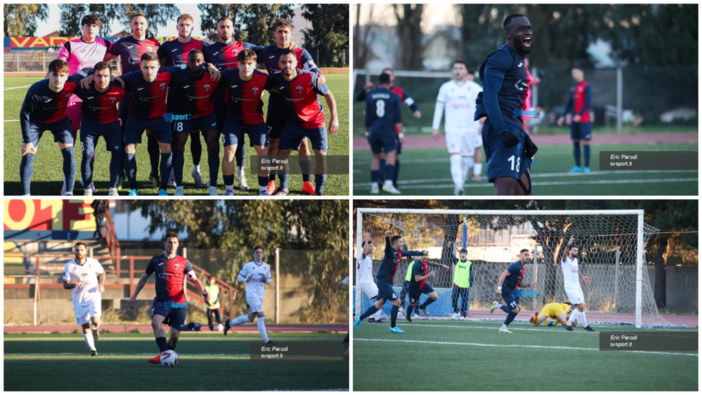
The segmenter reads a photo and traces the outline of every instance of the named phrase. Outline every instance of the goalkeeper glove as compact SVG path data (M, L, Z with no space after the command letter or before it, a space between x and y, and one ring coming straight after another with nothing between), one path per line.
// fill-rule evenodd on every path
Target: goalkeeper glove
M498 135L501 141L505 146L505 147L510 148L515 146L519 144L520 140L517 136L512 133L508 131L506 131Z

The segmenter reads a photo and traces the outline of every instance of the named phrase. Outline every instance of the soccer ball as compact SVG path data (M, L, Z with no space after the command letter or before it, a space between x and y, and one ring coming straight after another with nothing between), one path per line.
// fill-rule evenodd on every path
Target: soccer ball
M572 327L576 327L577 325L578 320L577 319L575 320L574 321L572 325Z
M178 356L176 352L171 350L167 350L161 354L161 362L163 366L170 367L174 367L177 365L178 361Z
M214 326L214 331L219 332L223 331L223 326L221 324L217 324L215 325Z

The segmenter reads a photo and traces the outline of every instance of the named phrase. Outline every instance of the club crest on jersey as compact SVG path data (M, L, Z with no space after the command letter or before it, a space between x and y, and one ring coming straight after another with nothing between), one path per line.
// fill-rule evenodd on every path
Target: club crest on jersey
M112 104L114 103L116 99L114 97L110 97L112 98L109 98L109 102Z
M298 86L295 88L298 94L301 94L303 90L304 89L300 86Z
M71 94L68 94L64 97L68 100L70 98Z
M152 47L147 47L147 52L152 52Z
M174 267L177 271L179 267L179 264L175 264Z
M259 90L259 88L258 87L254 87L253 89L252 87L252 92L255 96Z
M166 86L166 83L161 83L159 86L161 90L164 90Z
M210 85L204 85L203 88L207 93L208 89L209 91Z
M232 54L235 56L237 56L239 51L235 49L235 50L232 51Z

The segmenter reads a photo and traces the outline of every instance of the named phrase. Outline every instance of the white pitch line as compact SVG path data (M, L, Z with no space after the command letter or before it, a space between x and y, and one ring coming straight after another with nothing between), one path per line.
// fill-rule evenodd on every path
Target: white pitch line
M30 85L32 84L18 87L5 88L4 91L12 90L15 89L19 89L28 87L32 86Z
M20 122L20 120L6 120L3 122Z
M425 341L415 340L398 340L376 339L367 339L354 337L354 341L388 342L407 343L433 344L440 345L476 346L477 347L493 347L518 348L556 349L586 351L602 351L598 348L565 347L561 346L540 346L536 345L508 344L490 344L472 343L450 342ZM670 352L648 351L616 350L620 352L667 355L692 356L697 357L699 354L677 353Z

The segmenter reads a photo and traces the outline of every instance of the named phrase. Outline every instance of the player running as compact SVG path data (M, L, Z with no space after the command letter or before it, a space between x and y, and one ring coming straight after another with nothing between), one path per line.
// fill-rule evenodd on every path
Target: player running
M147 53L156 55L159 47L159 42L153 38L147 38L148 21L144 15L134 15L131 19L130 24L133 32L132 36L122 38L116 41L108 50L103 61L107 62L119 56L121 61L121 75L136 71L140 71L142 55ZM154 188L159 188L159 172L160 146L156 137L151 129L147 129L147 148L150 159L151 170L149 178ZM122 132L126 134L126 124L128 120L130 112L130 105L134 104L130 98L131 95L126 95L119 104L119 118L121 121Z
M46 130L50 130L61 151L63 159L63 171L66 182L65 194L72 197L74 185L76 168L74 157L73 139L71 133L71 126L66 111L67 104L71 96L78 86L73 75L69 79L69 67L66 61L57 58L49 64L49 78L34 83L28 90L20 111L20 123L22 134L20 173L20 185L22 192L22 196L30 196L30 188L33 171L33 163L40 139Z
M101 21L98 16L92 14L82 17L81 24L82 37L67 41L59 51L58 58L67 61L69 68L69 74L73 75L84 68L89 67L94 67L98 62L102 62L107 52L112 47L112 42L97 37L102 26ZM67 113L71 127L71 131L75 146L77 132L81 127L81 100L77 95L72 95L67 105ZM65 197L65 178L61 194ZM90 184L93 193L97 192L93 184ZM81 181L85 186L85 180L81 179ZM92 163L96 160L93 156Z
M563 114L557 121L557 126L562 126L566 115L574 111L571 124L571 138L574 148L573 152L576 165L568 172L590 172L589 164L590 156L590 144L592 126L590 117L591 88L588 82L584 81L584 73L582 69L576 67L572 69L572 74L575 84L570 88L569 99ZM580 141L583 145L584 161L584 167L581 168L580 154Z
M385 68L381 73L390 75L390 85L389 89L400 97L402 102L411 109L415 118L421 118L421 113L415 101L401 88L394 85L395 76L394 71L390 68ZM393 186L399 190L397 181L399 176L400 165L399 156L402 151L402 144L404 141L404 134L400 132L397 136L397 148L393 179ZM363 89L356 97L356 101L366 101L367 91L373 88L372 82L368 82ZM386 154L382 153L379 165L381 173L381 183L384 182L383 174L386 163Z
M520 14L511 14L505 18L503 25L504 33L507 43L488 55L482 63L479 74L480 78L483 83L483 90L476 101L475 121L487 116L482 128L482 139L486 155L487 173L489 181L495 183L495 195L532 195L529 167L537 148L522 128L521 114L528 91L527 77L524 58L531 50L532 28L528 19Z
M169 84L169 96L173 91L173 96L178 97L177 104L172 106L168 104L173 140L173 165L176 187L175 196L184 196L183 176L184 170L184 152L188 136L192 136L191 141L199 141L199 136L194 135L192 131L204 134L208 147L208 152L219 152L217 119L215 115L212 99L215 89L222 81L217 74L207 72L203 51L192 49L188 52L186 68L181 70L178 65L161 70L176 70ZM210 169L210 174L216 177L218 165ZM200 173L194 172L196 183ZM216 70L213 65L211 69Z
M91 356L98 356L94 342L99 340L99 327L101 323L101 293L105 291L104 287L106 274L101 265L96 259L87 257L87 249L84 243L80 242L75 244L74 249L75 258L69 261L65 266L63 276L63 289L71 289L71 293L77 325L82 326L84 339L91 351ZM100 274L99 284L97 274Z
M276 44L263 48L258 54L258 61L264 63L269 75L281 72L278 62L282 49L292 49L296 56L298 68L318 74L320 84L325 84L326 81L307 50L296 47L292 41L293 27L290 21L279 18L274 27L274 36L276 40ZM269 99L266 123L269 133L269 140L268 155L273 156L277 155L280 138L287 118L280 115L286 112L286 101L283 95L276 93L272 93ZM301 191L305 194L314 195L315 189L311 182L311 162L307 139L303 139L298 150L298 161L302 170L303 186ZM268 194L276 194L275 171L272 171ZM288 194L287 187L281 187L276 195L283 195Z
M381 171L384 171L384 182L382 190L392 194L400 194L399 190L394 186L392 181L395 171L395 166L398 143L397 135L402 134L401 109L400 96L390 90L390 76L383 72L379 77L378 88L370 90L366 95L365 124L366 133L373 156L371 164L371 177L372 181L371 194L378 194L380 187ZM380 165L383 153L385 157L385 164L382 170Z
M125 95L126 91L120 83L112 82L111 66L106 62L98 62L93 69L85 68L94 72L94 77L88 88L79 87L74 91L74 96L78 97L82 107L81 131L80 136L83 154L81 165L82 178L87 184L92 186L95 148L100 137L104 138L107 148L111 152L109 190L109 196L119 196L117 190L120 176L123 170L123 137L119 123L117 105ZM85 196L93 196L93 188L87 187L85 191Z
M390 301L393 305L391 311L391 322L390 331L394 333L401 334L405 332L396 326L396 320L401 302L397 297L393 289L394 277L402 257L419 256L428 255L429 251L401 251L402 241L401 236L392 236L392 230L385 231L386 246L384 258L376 276L378 289L378 297L375 304L370 306L363 314L357 317L352 328L357 329L361 322L383 308L386 301Z
M178 38L174 40L166 41L158 47L157 53L162 67L167 67L176 66L188 63L188 55L191 50L197 50L202 51L206 45L201 41L191 37L194 26L194 18L189 14L181 14L177 19ZM193 130L188 133L191 137L191 143L190 148L193 160L193 169L191 173L195 181L195 188L205 188L200 169L200 165L202 153L202 146L198 130ZM167 109L168 113L175 113L179 111L180 107L179 103L180 97L175 90L169 90L167 100ZM172 125L174 134L178 134L176 121L172 121ZM172 173L172 177L169 181L169 185L175 185L175 173Z
M179 337L180 331L185 330L184 324L186 319L188 303L186 299L185 288L185 278L189 279L195 286L204 299L208 301L208 295L200 281L198 280L190 262L184 257L177 255L177 251L179 244L179 238L177 232L169 231L164 238L164 254L154 257L150 260L144 273L137 284L134 294L128 301L130 308L134 308L137 297L151 274L156 273L155 282L156 295L151 313L154 336L160 352L156 357L147 360L151 363L158 364L162 353L168 350L175 350ZM166 334L162 326L164 324L170 325L170 337L166 341Z
M326 157L328 148L327 133L325 126L325 115L317 95L323 95L330 110L330 117L328 131L329 135L336 133L339 128L339 123L336 102L332 93L325 84L320 83L318 75L309 71L297 69L297 55L291 49L285 49L280 52L279 63L280 72L269 77L267 88L272 92L281 93L286 99L287 119L281 135L277 154L284 162L284 169L281 175L281 187L284 192L287 188L288 168L287 159L294 148L299 147L303 139L310 138L316 159L315 178L315 195L324 196L323 188L326 181Z
M233 326L249 322L253 322L254 317L258 317L257 323L259 331L265 344L276 345L277 343L272 341L268 338L265 323L265 315L262 308L263 301L265 293L265 285L271 285L272 277L269 265L263 261L264 251L263 246L255 246L253 252L254 260L247 263L243 266L237 277L237 282L246 283L246 298L248 309L248 313L225 323L224 334L226 336L229 329Z
M584 297L579 280L579 275L587 285L591 283L590 278L580 275L578 271L578 247L572 244L576 240L572 236L563 252L561 261L564 278L564 286L566 294L571 302L576 308L571 315L564 327L567 331L573 331L572 326L573 322L577 319L581 320L584 329L589 332L595 332L595 330L588 325L585 313Z
M233 196L234 181L236 168L234 160L238 145L245 145L245 133L249 136L250 145L254 147L259 159L267 155L268 133L263 117L263 106L262 97L269 77L265 74L256 70L257 56L253 50L246 49L239 52L237 56L238 69L228 69L222 72L222 78L219 83L228 93L228 104L222 136L225 153L222 163L223 178L226 190L224 196ZM269 182L269 171L259 170L258 178L259 196L269 196L267 189Z
M520 305L520 291L516 288L536 288L536 282L526 285L520 285L525 273L525 265L530 262L531 256L529 250L523 248L520 252L520 260L513 263L501 274L498 282L497 295L501 295L506 304L502 305L495 301L492 306L490 312L492 313L495 309L500 309L508 314L502 326L499 330L499 333L513 333L506 328L514 319L521 310Z
M373 244L370 233L366 231L360 250L357 255L357 267L359 278L359 285L361 289L368 297L372 301L378 297L378 288L373 280L372 261L372 254ZM382 320L380 318L380 311L378 311L367 319L368 323L377 323L382 324Z
M546 326L557 326L558 322L565 326L568 318L567 315L573 311L573 305L568 302L564 303L552 303L546 304L538 314L536 313L530 317L530 322L533 326L537 326L542 322L548 318L555 320L555 322L547 321Z
M456 60L453 66L454 79L442 85L437 98L433 122L433 137L438 140L439 136L439 128L444 109L446 113L445 131L447 148L450 156L450 169L455 186L453 195L464 195L463 183L468 177L468 173L473 164L473 159L476 148L482 147L482 141L479 131L480 126L486 118L480 118L478 122L474 120L475 112L475 102L482 89L480 85L468 79L469 69L464 61ZM476 160L474 169L475 175L472 179L479 180L482 164Z
M423 312L425 316L429 315L425 307L438 300L438 295L430 285L425 280L434 276L435 272L428 272L428 266L438 266L442 267L446 270L450 270L448 266L428 261L428 250L427 252L418 258L412 265L412 275L410 279L409 288L410 303L407 310L406 319L412 323L411 317L412 311L415 307ZM421 294L425 294L429 296L421 305L417 306L418 305Z

